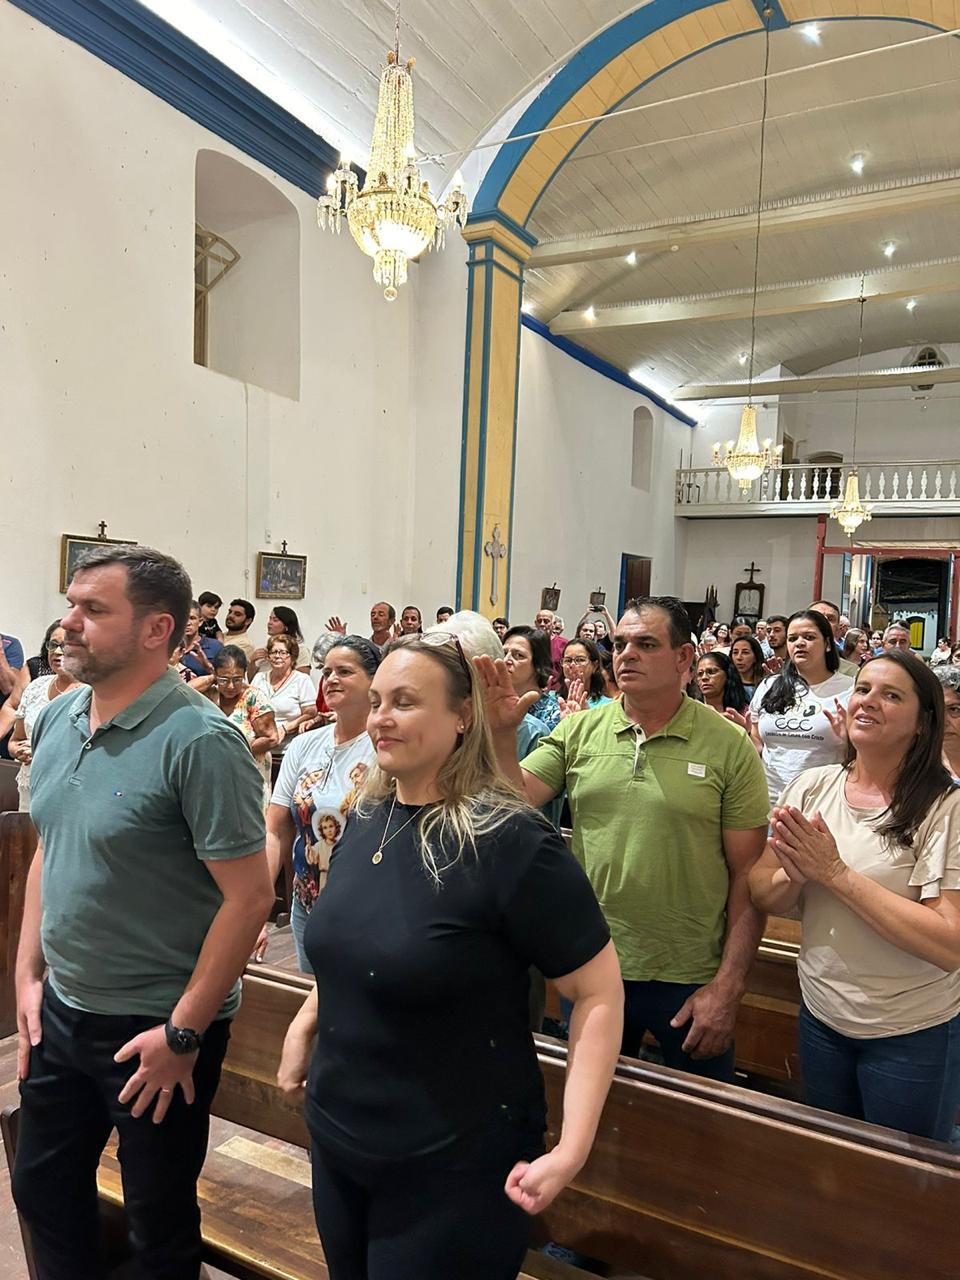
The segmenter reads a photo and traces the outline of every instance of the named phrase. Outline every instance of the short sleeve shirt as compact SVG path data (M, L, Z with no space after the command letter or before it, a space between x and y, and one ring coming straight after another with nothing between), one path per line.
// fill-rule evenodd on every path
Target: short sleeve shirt
M67 1003L88 1013L168 1016L187 985L222 895L204 863L246 857L265 848L261 778L242 735L209 700L192 691L169 669L133 703L91 734L89 686L51 701L39 716L32 732L31 815L43 842L42 944L54 990ZM239 1002L239 981L219 1013L229 1017Z
M223 646L217 639L204 634L200 634L199 641L201 649L208 661L212 663L213 659ZM209 674L196 657L188 653L183 655L182 664L190 670L194 676Z
M960 1012L960 971L948 973L883 939L879 933L821 884L810 882L803 886L801 899L802 937L798 969L804 1001L815 1017L843 1035L862 1039L910 1033L943 1023ZM800 774L785 790L781 802L797 807L808 817L819 811L835 840L842 860L854 870L900 896L916 902L938 897L942 890L960 890L960 789L955 788L936 802L922 822L909 849L887 840L874 829L881 812L853 808L845 797L846 770L840 764L810 769Z
M48 675L32 680L24 689L14 718L22 722L27 741L31 741L33 728L40 713L49 702L49 688L56 676ZM28 762L21 766L18 776L18 785L24 787L29 786L30 766Z
M556 791L567 788L573 824L572 850L584 868L608 921L625 979L702 983L714 978L722 957L729 878L721 832L766 826L769 809L760 758L744 731L705 706L685 697L669 724L647 739L617 701L566 718L523 762L521 767Z
M275 689L271 684L268 670L261 672L254 677L252 684L272 705L278 723L295 720L303 714L302 707L314 707L316 699L316 691L309 676L305 673L294 670L285 682Z
M529 967L534 966L551 978L579 969L602 950L610 936L588 882L557 833L531 810L512 815L494 832L477 839L476 852L439 849L440 885L426 873L415 834L418 809L397 804L390 821L391 838L376 865L372 859L383 841L390 806L384 802L368 816L355 816L334 853L327 885L307 923L303 941L320 989L317 1046L309 1078L306 1115L315 1142L323 1149L365 1161L450 1157L475 1131L492 1144L505 1129L538 1145L545 1126L543 1083L529 1026Z
M762 703L777 677L767 677L761 682L751 700L749 713L763 744L763 763L771 805L776 804L784 788L803 770L821 765L840 763L845 756L846 744L834 731L823 709L825 705L833 713L835 701L845 708L854 686L853 679L838 672L819 684L808 687L798 682L794 704L781 713L762 710Z
M344 834L352 806L368 770L376 759L374 747L366 731L340 746L335 743L334 726L330 725L299 736L285 752L271 802L289 809L294 820L296 833L293 847L294 895L302 907L309 912L325 886L333 848Z

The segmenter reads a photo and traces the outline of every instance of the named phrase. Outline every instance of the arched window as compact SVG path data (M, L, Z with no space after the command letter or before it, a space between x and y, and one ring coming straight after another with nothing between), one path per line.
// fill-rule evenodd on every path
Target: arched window
M648 407L641 405L636 408L633 415L632 459L631 482L633 487L647 492L651 491L653 468L654 425L653 414Z

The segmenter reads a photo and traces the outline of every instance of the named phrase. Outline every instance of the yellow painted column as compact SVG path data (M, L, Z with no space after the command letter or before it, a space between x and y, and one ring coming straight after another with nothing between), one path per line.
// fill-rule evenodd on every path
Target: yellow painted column
M508 616L512 541L512 516L515 468L523 266L532 248L522 232L493 217L467 226L464 233L470 248L464 391L457 585L457 607L474 609L489 617Z

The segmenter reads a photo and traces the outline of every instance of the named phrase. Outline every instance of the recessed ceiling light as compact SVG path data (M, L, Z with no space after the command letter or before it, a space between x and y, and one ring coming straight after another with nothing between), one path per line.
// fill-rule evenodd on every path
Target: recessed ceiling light
M812 22L803 25L801 28L802 35L810 42L816 44L820 44L821 34L821 30L819 24Z
M586 320L591 321L595 320L595 308L591 305L586 308L584 312L584 316Z
M670 247L670 251L672 252L676 252L680 249L678 244L672 244Z
M748 352L744 351L741 351L738 356L738 361L741 366L747 365L748 357Z
M893 241L888 241L883 246L883 253L885 257L890 258L895 254L897 246Z
M906 303L906 309L911 312L915 310L918 304L916 298L910 298Z
M635 266L637 262L637 255L636 251L631 251L625 258L626 263L631 266Z
M850 167L854 173L858 176L862 175L865 167L866 159L862 153L856 153L850 160Z

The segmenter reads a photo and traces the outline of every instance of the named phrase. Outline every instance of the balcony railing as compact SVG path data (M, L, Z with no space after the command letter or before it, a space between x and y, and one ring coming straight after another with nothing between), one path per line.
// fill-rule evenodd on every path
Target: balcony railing
M805 463L786 464L775 471L769 471L744 492L724 467L709 466L678 469L676 475L676 514L681 516L821 514L842 498L850 465ZM873 504L873 515L960 513L960 461L925 461L862 462L857 465L861 501Z

